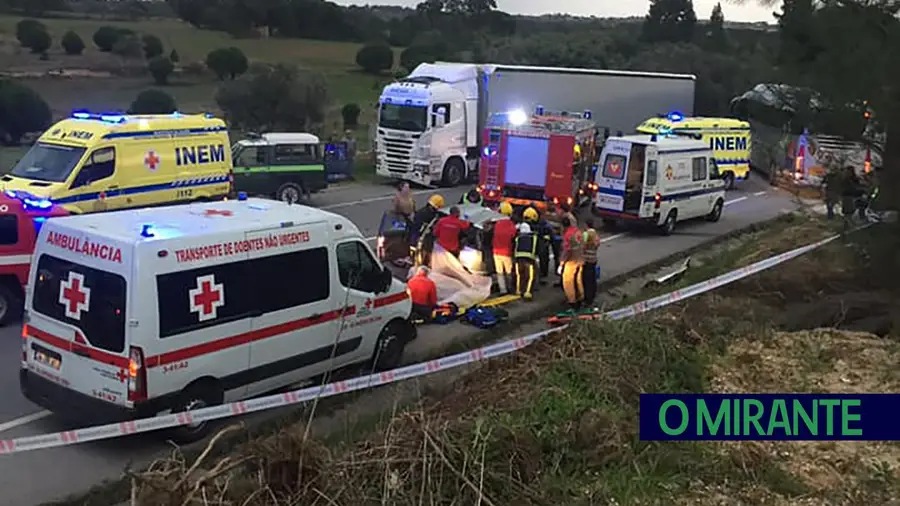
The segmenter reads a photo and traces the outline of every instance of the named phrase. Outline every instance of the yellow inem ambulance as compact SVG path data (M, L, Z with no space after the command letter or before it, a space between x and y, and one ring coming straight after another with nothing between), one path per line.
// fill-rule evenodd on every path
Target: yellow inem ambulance
M750 167L751 134L749 123L738 119L706 117L684 117L678 113L671 113L666 116L651 118L645 121L637 127L638 133L662 135L672 135L690 137L706 141L713 151L718 169L727 189L732 189L736 181L744 180L749 177Z
M74 112L71 117L57 123L47 130L8 174L0 178L0 187L8 196L39 205L60 205L73 213L82 213L166 204L178 202L211 200L227 196L231 191L233 179L230 144L225 122L210 115L185 115L178 113L159 115L123 115Z

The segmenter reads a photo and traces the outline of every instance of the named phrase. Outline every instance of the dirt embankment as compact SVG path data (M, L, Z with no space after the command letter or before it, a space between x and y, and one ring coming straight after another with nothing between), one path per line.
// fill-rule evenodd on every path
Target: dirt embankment
M831 442L657 443L639 441L637 423L640 392L896 392L900 386L900 348L896 326L879 335L817 326L851 326L877 315L885 321L897 321L898 297L873 271L864 249L875 231L830 246L718 291L636 319L582 324L504 359L497 360L462 380L450 395L420 405L362 433L356 440L333 445L306 439L303 425L233 450L228 458L215 462L198 461L196 469L176 457L134 477L135 504L146 505L432 505L483 504L488 506L632 504L659 505L884 505L900 499L900 448L896 444ZM805 232L787 227L780 237L761 237L756 250L784 249L789 238ZM730 263L740 265L765 258L750 250L729 252Z

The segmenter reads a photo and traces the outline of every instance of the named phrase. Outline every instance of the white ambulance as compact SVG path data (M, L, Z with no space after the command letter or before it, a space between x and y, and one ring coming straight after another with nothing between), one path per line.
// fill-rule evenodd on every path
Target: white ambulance
M352 364L369 362L377 371L398 366L405 344L416 336L409 320L411 305L405 286L380 265L356 226L344 217L305 206L243 197L239 200L91 214L48 220L41 229L32 262L24 328L20 387L25 396L36 404L66 417L92 422L125 420L205 407L267 393ZM209 428L199 425L180 429L173 437L184 442L201 438Z
M725 203L725 185L718 172L713 152L708 143L702 141L652 135L636 135L620 137L609 137L602 152L595 182L598 188L592 208L595 214L601 217L605 226L610 227L620 223L643 223L657 226L664 235L672 234L677 222L702 217L712 222L720 219Z

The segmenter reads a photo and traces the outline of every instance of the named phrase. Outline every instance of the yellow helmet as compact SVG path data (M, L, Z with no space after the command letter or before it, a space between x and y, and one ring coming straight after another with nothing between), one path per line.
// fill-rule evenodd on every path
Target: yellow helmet
M438 209L443 208L445 204L444 198L440 194L436 194L429 197L428 202L430 205Z
M539 219L538 212L534 208L530 207L523 212L523 218L527 221L535 222Z
M500 203L499 209L500 213L504 215L505 216L511 216L513 211L512 205L505 201Z

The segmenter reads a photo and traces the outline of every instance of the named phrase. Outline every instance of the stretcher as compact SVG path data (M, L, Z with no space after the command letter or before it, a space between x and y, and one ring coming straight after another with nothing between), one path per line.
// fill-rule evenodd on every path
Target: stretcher
M604 311L598 308L589 308L576 311L571 310L557 313L555 315L548 317L547 322L552 325L560 325L569 323L575 320L594 320L604 313Z

